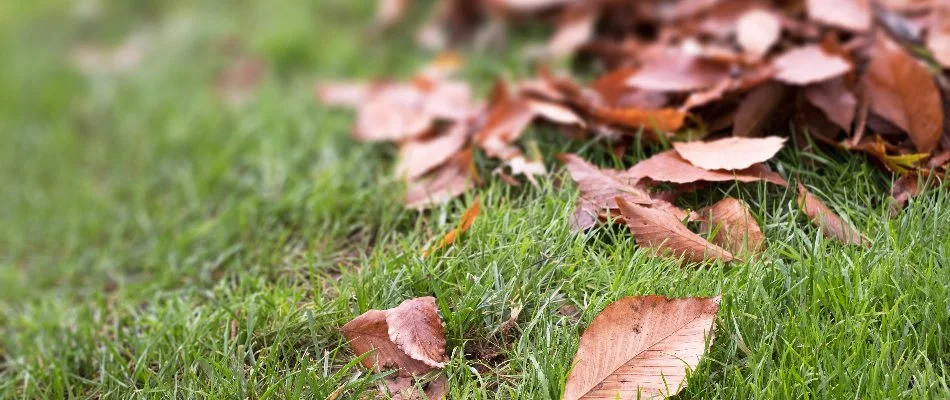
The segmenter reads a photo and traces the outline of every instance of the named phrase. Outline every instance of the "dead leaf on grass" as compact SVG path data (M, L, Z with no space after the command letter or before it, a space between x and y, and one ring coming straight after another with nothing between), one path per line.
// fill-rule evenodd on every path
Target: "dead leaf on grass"
M720 297L670 299L655 295L624 298L607 306L592 322L582 335L564 391L563 400L592 399L630 399L668 397L676 394L684 387L687 373L698 366L715 332L715 320L719 309Z
M736 170L709 170L695 166L681 157L676 150L670 150L656 155L635 165L628 170L631 177L638 179L648 178L654 181L667 182L682 184L702 181L715 182L725 182L730 181L749 182L764 181L784 186L788 183L779 175L769 169L766 165L759 163L744 169Z
M732 137L706 142L701 141L687 142L674 142L673 146L678 155L695 166L709 170L741 170L771 159L783 148L787 138L771 136L762 138L754 138Z
M727 262L734 260L732 254L728 251L709 242L691 231L679 220L672 215L664 211L646 207L630 202L618 197L616 201L627 224L634 236L638 245L654 250L659 255L670 255L677 258L683 258L686 262L697 263L719 260Z
M437 245L431 248L426 250L422 253L422 257L424 258L436 251L446 247L455 242L460 235L469 230L474 223L475 218L479 215L481 208L479 196L476 196L475 200L463 214L458 226L447 233Z
M735 254L760 253L765 250L765 237L758 224L749 211L747 204L740 200L729 197L703 209L697 213L701 216L700 227L702 233L717 233L712 237L711 242L724 248Z
M803 86L824 81L843 75L851 70L851 65L844 59L836 55L827 54L819 45L806 45L786 52L773 60L773 64L777 69L775 79L792 85Z
M809 218L813 224L820 228L824 236L835 239L847 244L855 244L860 245L865 244L865 240L857 230L843 220L823 202L808 191L803 184L798 182L798 205Z

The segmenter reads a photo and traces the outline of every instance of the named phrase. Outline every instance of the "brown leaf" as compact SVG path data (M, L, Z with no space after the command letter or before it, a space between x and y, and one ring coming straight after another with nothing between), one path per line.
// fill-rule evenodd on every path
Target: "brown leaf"
M475 200L463 214L458 226L447 233L437 245L424 251L422 255L423 259L433 252L451 245L459 236L470 229L474 222L475 218L479 215L481 208L479 197L476 196Z
M638 245L654 250L658 255L670 255L677 258L682 258L691 263L699 263L718 260L728 262L734 258L730 252L710 243L690 230L679 220L667 212L642 206L617 197L616 201L627 224L633 234Z
M430 380L424 384L422 394L416 385L424 383L412 378L395 376L387 376L383 381L386 391L391 394L393 400L441 400L445 398L447 390L447 379L445 375L440 373L435 378Z
M736 254L749 253L761 253L765 247L765 237L758 224L749 211L747 204L737 199L729 197L703 209L698 212L703 219L700 221L701 231L710 233L719 230L710 241Z
M627 399L669 397L680 391L685 384L686 373L697 367L715 333L715 321L721 297L668 299L660 296L626 297L611 304L595 317L580 339L579 347L572 363L573 367L567 379L563 396L563 400L592 399Z
M678 50L668 50L651 58L635 73L626 81L627 85L644 90L667 92L687 92L711 87L723 80L729 78L729 67L723 64L704 60L699 57L687 54Z
M788 92L788 87L781 83L775 82L767 82L751 91L741 103L735 115L732 134L737 137L751 137L758 136L761 131L769 121L772 116L779 107Z
M773 64L777 69L775 79L793 85L802 86L831 79L843 75L851 70L851 66L844 58L826 53L819 45L808 45L790 50L773 60Z
M463 193L472 187L472 152L470 148L455 155L439 167L421 179L410 184L407 190L405 201L407 207L417 209L425 209L445 202Z
M686 113L679 110L667 108L655 110L650 110L635 108L604 108L595 108L594 115L606 123L637 129L649 129L660 132L671 132L680 129L684 124Z
M601 169L572 154L561 154L557 157L564 163L580 190L580 194L575 211L571 219L571 227L572 231L586 230L594 226L604 210L614 209L618 208L615 198L621 197L631 202L650 205L653 201L647 192L636 186L636 179L629 177L626 171L621 171L609 169Z
M400 146L398 163L395 168L395 176L411 180L423 175L427 172L442 164L460 151L465 145L470 135L470 125L465 121L456 123L445 132L431 138L407 141Z
M941 66L946 69L950 69L950 1L944 0L937 0L931 15L931 20L927 40L927 47Z
M668 182L681 184L701 181L718 182L732 181L747 182L764 181L780 185L788 185L783 178L763 164L756 164L744 169L731 171L725 170L708 170L695 166L682 158L676 150L670 150L656 155L646 160L641 161L628 170L631 177L637 179L648 178L655 181Z
M844 243L861 245L865 243L861 234L850 225L845 222L826 205L819 199L809 192L799 181L798 186L798 202L799 206L812 222L822 230L823 235L829 238L838 240Z
M786 138L771 136L762 138L748 138L732 137L706 142L699 141L691 142L674 142L673 147L683 159L698 167L709 170L739 170L748 168L754 165L771 159L783 148Z
M844 78L835 78L821 83L810 85L804 91L805 96L808 101L819 109L833 122L846 131L850 131L852 123L854 120L858 105L857 97L846 87Z
M384 310L370 310L344 325L341 330L357 356L375 350L372 354L363 358L361 362L366 368L381 371L397 367L399 376L406 377L424 374L436 368L442 368L445 355L445 339L434 298L430 297L408 299L395 308Z
M761 59L772 47L777 42L781 35L781 21L775 14L769 11L761 9L752 9L742 14L738 21L736 29L737 41L744 51L755 60Z
M864 81L870 96L872 111L907 132L918 151L928 153L935 149L943 132L944 118L940 94L928 70L898 45L882 36L877 39L874 53Z
M534 114L549 121L562 125L578 125L582 127L586 125L585 121L578 114L568 107L554 102L534 99L528 100L528 106Z
M871 4L870 0L807 0L808 15L810 19L825 24L856 32L864 32L870 30L872 19Z
M535 112L527 100L512 96L503 84L498 84L495 90L494 97L490 104L490 108L485 125L475 134L474 141L483 149L488 156L505 159L510 158L510 145L520 137L536 116Z

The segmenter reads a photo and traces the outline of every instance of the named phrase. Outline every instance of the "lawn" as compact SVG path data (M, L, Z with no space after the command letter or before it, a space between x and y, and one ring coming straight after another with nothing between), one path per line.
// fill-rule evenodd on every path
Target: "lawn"
M635 148L619 159L598 142L570 142L540 127L527 135L540 146L552 175L533 186L512 187L490 176L492 160L476 160L487 184L459 199L424 214L402 208L400 182L392 178L393 147L357 143L349 137L353 114L319 106L312 95L315 80L410 75L431 57L412 45L412 24L381 36L366 29L374 11L370 1L78 2L40 1L0 3L0 255L0 398L328 398L357 398L381 377L359 367L338 328L366 310L390 308L412 297L435 296L446 327L450 398L559 399L581 332L607 304L629 295L723 296L715 341L679 399L724 398L877 399L950 397L950 201L947 190L935 190L915 199L893 219L885 196L893 177L857 155L817 147L806 153L789 146L769 165L786 177L796 177L869 237L872 247L848 246L823 238L795 205L795 193L759 184L721 184L682 198L678 205L696 209L729 195L748 201L768 238L768 250L761 257L691 269L637 247L627 229L607 227L572 235L567 224L578 193L554 154L575 151L603 166L627 167L655 148ZM68 62L76 43L118 44L132 32L150 38L142 65L125 72L87 74ZM214 92L215 75L232 62L234 42L268 66L260 90L245 107L227 107ZM468 51L463 75L485 94L495 76L522 76L532 70L517 56L517 44L536 33L516 31L505 53ZM471 230L447 250L423 259L420 252L453 227L477 193L484 209ZM513 328L500 328L515 309L521 311Z

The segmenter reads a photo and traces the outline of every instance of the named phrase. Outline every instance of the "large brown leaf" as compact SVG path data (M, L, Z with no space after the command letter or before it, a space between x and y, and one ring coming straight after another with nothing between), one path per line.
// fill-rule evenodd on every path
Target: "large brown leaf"
M618 197L616 200L625 221L633 234L638 245L654 250L657 255L669 255L693 263L719 260L727 262L732 261L733 257L730 252L710 243L690 230L679 220L672 215L664 211L646 207L630 202Z
M752 138L732 137L706 142L701 141L687 142L674 142L673 147L681 157L695 166L709 170L739 170L748 168L754 165L771 159L783 148L786 138L771 136L762 138Z
M628 171L631 177L638 179L648 178L655 181L668 182L682 184L702 181L715 182L735 181L746 182L764 181L780 185L788 184L783 178L771 170L764 164L755 164L747 168L739 170L708 170L694 165L682 158L676 150L671 150L656 155L635 165Z
M649 129L661 132L670 132L675 131L682 127L685 121L686 113L679 110L666 108L654 110L634 108L618 108L602 107L594 109L594 115L598 118L607 123L638 129Z
M821 229L824 236L849 244L864 244L865 240L857 230L843 220L823 202L808 191L802 183L798 182L798 202L799 206L812 222Z
M719 308L720 298L687 298L671 299L652 295L624 298L611 304L597 315L582 335L564 391L563 400L592 399L628 399L668 397L678 393L685 385L686 374L697 367L715 333L715 321Z
M580 190L580 195L573 215L571 219L571 227L573 231L585 230L592 227L596 224L604 210L614 209L618 207L614 198L621 197L628 201L641 204L650 204L654 202L646 191L636 186L636 179L629 177L627 172L608 169L601 169L572 154L561 154L557 157L564 163Z
M773 64L777 69L774 79L793 85L803 86L831 79L843 75L851 70L851 65L844 59L838 56L829 54L817 45L808 45L790 50L773 60Z
M710 239L711 242L724 248L735 254L752 253L761 253L765 247L765 237L758 224L749 211L747 204L740 200L729 197L703 209L698 212L701 217L700 224L702 233L717 233Z
M858 105L858 98L846 87L844 78L835 78L821 83L810 85L805 89L804 93L807 100L819 109L833 122L846 131L850 131L853 120L854 121Z
M913 57L892 41L880 36L876 42L875 50L864 81L870 96L872 111L907 132L919 152L929 153L935 149L943 132L944 116L939 92L929 72Z
M864 32L870 29L872 21L871 0L807 0L808 15L812 20L837 27L856 32Z

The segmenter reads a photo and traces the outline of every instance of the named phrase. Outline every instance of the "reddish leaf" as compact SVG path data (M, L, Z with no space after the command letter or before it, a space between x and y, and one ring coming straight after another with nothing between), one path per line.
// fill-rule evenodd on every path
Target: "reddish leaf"
M746 182L765 181L780 185L788 184L782 177L771 171L765 164L756 164L744 169L731 171L721 170L708 170L695 166L684 159L673 149L656 155L646 160L640 162L628 170L630 176L637 179L648 178L655 181L669 182L682 184L701 181L718 182L733 181Z
M464 147L470 135L470 125L465 122L457 122L446 131L432 138L408 141L401 145L399 151L399 160L395 168L395 176L406 179L414 179L439 166L456 154Z
M594 27L597 17L596 9L580 3L579 7L574 7L563 12L556 31L547 44L547 54L556 57L562 57L572 54L584 44L590 40L594 32Z
M356 354L361 355L376 349L373 354L362 359L361 363L367 368L379 370L398 368L400 376L407 377L426 373L436 368L442 368L445 355L445 337L434 298L424 297L404 301L398 307L382 311L370 310L344 325L341 329Z
M571 219L571 227L573 231L585 230L594 226L604 210L617 209L616 198L621 197L631 202L650 205L653 201L647 192L636 186L636 179L629 177L626 171L622 171L607 169L601 169L572 154L561 154L557 157L563 162L580 189L580 196L574 213Z
M732 135L738 137L751 137L758 136L787 95L788 91L788 87L778 82L768 82L752 90L740 104L734 119Z
M759 59L767 53L778 40L781 34L781 21L774 13L761 9L752 9L742 14L737 23L737 40L742 49L755 60Z
M798 197L798 202L799 206L812 222L821 229L824 236L849 244L856 244L860 245L865 243L861 234L850 225L845 222L824 203L819 199L813 195L799 182L798 187L799 192Z
M517 98L510 95L504 85L500 84L495 89L495 99L490 103L491 107L488 113L486 122L483 128L475 134L475 142L484 149L487 155L505 159L510 158L510 145L520 137L536 116L534 111L525 99Z
M647 60L645 65L630 77L627 81L627 85L644 90L676 92L684 92L712 87L721 81L729 78L729 67L723 64L704 60L696 56L686 54L678 50L669 50Z
M683 159L698 167L709 170L741 170L770 159L783 148L786 138L771 136L763 138L742 138L734 137L705 142L700 141L690 142L674 142L673 147Z
M871 4L870 0L807 0L808 15L813 20L822 23L857 32L864 32L870 30L872 19Z
M716 232L711 242L726 249L734 254L751 253L761 253L765 247L765 237L758 224L749 211L748 206L740 200L729 197L697 212L701 215L701 232L706 233Z
M690 298L670 299L652 295L624 298L611 304L595 317L583 334L564 388L563 400L592 399L630 399L668 397L676 394L684 386L687 373L697 367L715 333L715 321L719 308L720 298Z
M846 131L850 131L857 109L857 98L846 86L843 78L836 78L821 83L810 85L805 89L805 96L808 101L819 109L833 122Z
M434 297L423 297L404 301L397 307L383 311L370 310L344 325L341 330L356 355L371 353L360 360L364 367L378 371L397 368L397 373L386 378L384 383L391 392L404 399L417 398L411 388L413 380L444 366L446 340ZM426 396L430 399L441 399L445 391L445 379L441 376L425 387Z
M920 185L920 177L916 175L902 175L893 182L891 190L891 218L896 217L906 204L909 199L918 195L922 192L923 185Z
M455 155L435 170L431 172L420 180L411 183L407 190L405 201L406 206L410 208L423 209L444 203L461 194L472 187L472 149L467 149Z
M809 45L790 50L773 60L773 65L778 69L774 78L788 84L802 86L831 79L843 75L851 70L850 64L844 59L838 56L826 53L819 45Z
M457 227L448 232L437 245L424 251L422 255L423 259L433 252L451 245L460 235L469 230L474 223L475 218L479 215L481 207L480 202L478 197L476 197L472 204L464 213Z
M707 241L691 231L679 220L667 212L642 206L617 197L616 201L619 208L638 245L654 250L657 255L670 255L677 258L683 258L686 262L697 263L719 260L727 262L732 261L733 257L731 253Z
M586 124L582 118L575 112L571 109L563 105L554 102L532 99L528 101L528 108L536 115L549 121L562 125L574 125L585 126Z
M864 81L869 92L872 111L907 132L918 151L928 153L935 149L943 132L944 118L940 94L929 73L920 63L896 44L883 37L879 37Z

